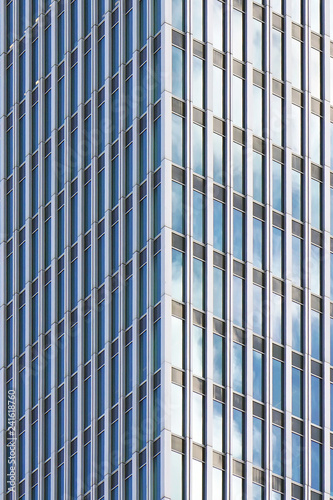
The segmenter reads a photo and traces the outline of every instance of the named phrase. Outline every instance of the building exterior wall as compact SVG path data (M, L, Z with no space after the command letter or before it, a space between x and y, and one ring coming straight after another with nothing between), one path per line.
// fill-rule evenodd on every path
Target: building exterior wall
M332 241L332 64L333 12L329 0L253 2L249 0L192 0L64 1L11 0L1 4L1 109L1 267L2 271L0 371L3 409L7 408L8 390L16 390L17 486L15 495L9 494L4 480L0 492L4 498L189 499L327 499L333 496L331 383L333 314ZM1 476L6 477L6 411L1 415Z

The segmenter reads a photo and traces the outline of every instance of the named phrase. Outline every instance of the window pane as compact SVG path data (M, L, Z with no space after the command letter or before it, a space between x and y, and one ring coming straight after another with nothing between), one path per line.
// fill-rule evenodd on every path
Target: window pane
M183 433L183 388L175 384L171 384L171 432L181 436Z
M273 208L279 211L283 211L284 202L284 198L283 194L284 190L283 187L284 183L283 182L283 165L274 161L273 160L272 176L272 180L274 188L273 191Z
M321 383L321 379L313 375L311 377L311 422L318 426L322 426L322 412Z
M184 301L184 254L174 249L172 251L172 295L173 299L182 302Z
M264 177L263 162L263 156L253 151L253 199L261 203L265 202L264 201L263 192ZM273 193L276 191L274 187Z
M202 311L205 307L205 283L204 266L204 262L203 262L195 258L193 260L193 306Z
M234 409L233 412L233 431L232 446L232 450L233 458L240 460L244 460L243 439L243 425L244 415L241 411ZM240 497L234 497L237 498L242 498Z
M184 234L185 228L185 217L184 208L185 210L184 201L184 186L176 182L172 182L172 229L180 233Z
M215 400L213 402L213 449L219 452L222 453L223 449L223 405Z
M292 370L292 414L299 418L303 418L303 392L302 375L302 371L297 369L293 367Z
M171 484L171 496L172 500L182 500L183 496L182 494L183 488L183 458L182 454L171 451L171 475L172 479Z
M292 480L301 484L303 480L303 470L302 472L303 466L302 464L303 462L302 458L303 454L303 450L302 437L296 434L292 433Z
M253 398L259 401L263 401L263 354L259 352L253 350Z
M301 82L302 74L302 42L293 38L292 39L291 44L292 66L291 82L294 88L295 87L301 90L302 86ZM293 1L292 4L293 5L298 2Z
M214 200L214 216L213 223L214 231L213 229L214 244L214 248L219 251L224 252L224 205L216 200Z
M294 153L301 155L302 153L302 129L303 131L302 122L302 108L296 105L292 104L291 124L293 132L291 135L291 147Z
M282 476L284 467L283 466L282 442L283 436L283 432L281 428L274 425L272 427L272 432L273 464L273 473Z
M213 270L213 289L214 293L213 304L213 312L214 316L222 319L224 316L223 289L224 285L223 278L223 272L221 269L214 267Z
M193 168L194 172L200 175L205 175L204 154L204 133L205 129L199 125L193 124Z
M233 390L240 393L244 393L244 347L240 344L234 342L233 345Z
M263 445L264 441L263 430L263 422L261 419L253 417L253 465L262 468L263 466Z
M311 312L311 356L316 359L321 360L321 317L320 313L313 310Z
M253 116L253 133L258 136L263 136L263 91L261 88L254 85L253 88L253 107L254 111Z
M284 406L283 401L283 367L283 363L273 358L273 407L282 411Z
M218 117L221 118L223 117L223 109L222 88L222 84L223 74L222 69L218 68L217 66L213 66L213 114Z
M253 285L253 331L259 335L263 335L263 289L259 286Z
M232 83L232 89L233 101L232 99L233 107L232 111L233 113L233 124L241 128L243 127L243 81L240 77L233 76Z
M172 93L181 99L184 99L184 85L185 81L184 76L184 63L185 55L184 51L172 45Z
M204 363L205 347L204 334L204 330L196 326L193 326L193 333L192 337L193 345L192 343L193 361L193 366L192 364L193 374L202 378L204 377Z
M173 27L174 27L182 31L184 31L185 22L184 9L184 0L172 0L172 21Z
M223 3L219 0L214 0L213 5L213 17L214 21L213 26L213 45L215 49L222 51L223 49Z
M204 108L204 61L200 58L193 56L193 86L192 84L193 91L193 103L195 107Z
M253 67L259 70L263 70L263 23L253 18Z
M263 268L263 222L259 220L254 218L253 221L253 265L261 269Z
M241 193L244 193L244 176L243 153L243 147L235 142L233 144L233 189Z
M243 294L243 281L240 277L233 276L233 320L234 324L238 326L243 327L243 299L244 301Z
M312 161L318 164L322 163L321 162L321 118L313 113L311 113L310 118L310 156Z
M273 260L272 271L275 276L282 278L283 276L283 231L273 226Z
M184 166L184 148L183 144L184 138L183 139L184 129L183 118L177 115L172 114L172 161L180 166Z
M273 77L279 80L282 80L282 33L274 29L272 31L272 44L271 65Z
M302 175L301 173L294 170L292 170L292 214L293 218L300 220L302 220Z
M180 369L184 368L183 367L183 360L184 356L183 347L184 342L183 341L183 321L180 319L173 316L172 319L172 365Z
M223 162L223 140L222 136L214 133L213 136L213 167L214 171L213 178L214 176L214 181L224 185ZM333 153L333 146L332 151ZM220 0L215 0L218 1ZM333 126L332 129L333 131Z
M196 443L203 444L203 396L199 394L194 392L193 395L193 439Z
M239 260L244 260L244 214L238 210L234 209L233 212L234 217L233 226L233 252L234 258L241 259Z
M203 0L193 0L193 5L192 10L193 8L192 25L194 39L195 38L199 40L203 40L203 32L204 34L203 27Z
M235 9L232 10L233 17L232 22L233 20L232 31L232 39L233 57L242 61L243 59L243 16L242 12Z
M315 179L311 179L311 225L317 229L321 229L321 183Z
M217 334L213 334L213 381L215 384L224 385L224 361L223 342L223 338Z
M292 236L292 280L294 284L298 286L302 286L302 266L303 260L302 243L302 239Z
M311 245L311 251L310 274L310 285L312 293L320 295L321 276L321 272L320 257L321 249L315 245Z
M322 453L321 446L318 442L311 441L311 487L316 490L320 491L322 488Z

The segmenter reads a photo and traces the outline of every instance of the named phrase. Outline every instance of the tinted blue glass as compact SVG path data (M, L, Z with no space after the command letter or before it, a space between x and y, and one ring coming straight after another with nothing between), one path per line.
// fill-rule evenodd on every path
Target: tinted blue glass
M214 248L219 251L224 252L224 205L216 200L214 200L214 216L213 223L214 229L213 233L214 237Z
M33 42L32 47L32 87L34 88L37 84L38 79L39 75L38 55L38 39Z
M322 163L321 162L321 120L320 116L311 113L310 118L310 137L309 135L310 142L310 156L312 161L318 164Z
M320 491L322 488L322 447L318 442L311 441L311 487L316 490Z
M233 345L233 388L235 392L244 393L244 347L239 344L234 342Z
M158 303L161 299L161 252L158 252L154 257L154 276L153 291L154 305Z
M147 75L147 62L140 67L139 72L139 83L140 81L138 92L139 103L140 113L139 111L140 116L146 112L147 106L147 94L148 90Z
M214 289L213 298L213 315L219 318L224 318L224 305L223 301L224 295L224 287L223 272L221 269L214 267L213 270L213 291Z
M298 220L302 220L302 175L301 173L294 170L292 172L292 216Z
M261 287L254 285L253 288L253 331L260 335L263 335L263 291Z
M23 116L19 121L19 163L20 165L24 162L25 158L26 151L25 136L26 131L25 128L25 115L23 115Z
M221 453L222 453L223 449L223 405L215 400L213 402L213 448Z
M133 210L130 210L125 216L125 226L126 242L125 249L126 247L125 256L126 261L130 260L132 258L133 250Z
M49 74L51 70L51 26L49 26L45 31L45 75Z
M313 179L311 179L311 225L317 229L321 229L321 184L320 182Z
M144 265L139 271L139 291L140 289L139 298L139 313L140 317L145 314L147 306L147 265Z
M20 103L23 100L25 91L25 52L23 52L19 58L19 99Z
M119 393L119 362L118 355L116 355L116 356L112 358L111 365L111 382L112 380L111 389L111 400L112 406L118 403Z
M174 300L178 300L179 302L183 302L184 300L184 255L182 252L172 249L172 296Z
M125 328L127 328L132 324L133 312L133 288L132 283L133 279L132 277L125 281Z
M321 385L321 379L313 375L311 377L311 422L318 426L322 426L322 408Z
M141 183L146 177L147 175L148 158L147 157L147 130L145 130L141 135L140 133L139 142L139 158L140 162L139 169L139 179Z
M243 327L244 319L244 309L243 305L244 297L243 290L244 284L242 279L233 275L233 320L234 324L238 326Z
M223 342L223 338L219 335L213 333L213 380L215 384L224 385L224 359Z
M273 469L273 473L280 475L283 475L284 468L283 463L283 454L282 450L283 444L283 430L279 427L272 425L272 453Z
M105 248L104 235L98 239L98 285L100 286L103 282L105 278Z
M241 193L244 193L244 175L243 154L243 147L237 143L233 143L233 189Z
M139 404L139 439L140 440L139 449L141 449L146 445L147 435L147 426L146 428L147 420L147 398L144 398Z
M125 390L126 394L127 394L132 391L133 379L133 368L132 370L133 362L133 344L132 342L126 346L125 351Z
M161 118L158 118L154 123L154 170L155 170L160 166L161 162ZM181 134L179 137L180 140L183 141L183 130L181 127ZM183 142L181 142L181 147L183 147ZM174 149L174 142L172 142L173 146L172 146ZM174 131L173 131L173 135L176 132ZM174 135L172 140L174 141Z
M259 154L254 152L253 155L253 199L259 202L264 202L263 189L264 180L263 161L263 156Z
M185 211L184 198L184 186L181 184L172 181L172 229L183 234L185 229L185 216L184 209Z
M9 114L13 106L13 88L14 90L13 81L13 69L14 67L12 63L7 70L7 114Z
M263 227L263 222L259 220L254 218L253 221L253 265L261 269L263 268L263 231L264 225Z
M284 277L283 276L283 231L273 226L273 261L272 270L274 275L280 278Z
M183 50L177 47L173 46L172 49L172 93L181 99L184 99L185 80L184 77L184 66L185 54Z
M84 381L84 428L88 427L91 423L91 377L90 377Z
M125 19L125 37L126 35L125 44L125 52L126 62L130 60L132 56L133 50L133 10L131 10L126 14Z
M297 303L293 302L292 305L292 345L293 349L298 351L302 351L302 316L301 318L302 310L301 305Z
M92 465L91 454L91 443L88 443L88 444L84 446L84 468L83 483L84 493L86 493L90 490L91 486L91 469Z
M214 133L213 136L213 168L214 172L213 177L214 177L214 181L224 185L223 159L223 137L219 135Z
M194 172L200 175L205 175L204 151L204 128L198 125L194 124L192 128L193 134L193 168Z
M105 37L103 37L99 40L98 45L98 87L101 88L105 83Z
M204 262L194 258L193 261L193 288L192 292L193 302L193 306L198 309L203 310L205 307L205 281Z
M160 233L161 229L161 184L159 184L154 190L154 212L153 216L154 226L154 235L155 237Z
M112 203L112 207L114 207L117 205L119 196L119 158L118 156L112 160L112 172L111 187Z
M202 108L204 107L204 61L197 57L193 57L193 103L195 107Z
M117 23L112 29L112 45L113 49L112 52L112 73L113 75L117 73L119 68L119 23Z
M283 399L283 378L284 380L283 371L284 367L283 363L273 358L273 407L283 411L284 404Z
M140 335L139 340L139 382L141 383L146 379L147 375L147 332L145 331Z
M193 238L199 242L203 243L205 239L205 196L197 191L193 191Z
M253 417L253 465L259 467L263 467L264 444L263 427L263 422L261 419Z
M244 428L243 422L244 420L244 415L241 411L233 409L233 429L232 450L233 458L241 460L245 459L244 458L244 434L243 436Z
M272 180L274 188L273 191L273 208L279 211L283 211L284 202L283 197L284 199L283 192L283 165L274 161L273 160L272 176Z
M65 51L65 16L63 12L58 18L58 63L59 63L64 59Z
M263 354L257 351L253 351L253 398L259 401L263 401Z
M302 286L302 265L303 263L302 240L294 236L292 238L292 279L294 284L298 286Z
M139 29L139 44L141 48L145 44L147 40L147 20L148 22L147 15L147 0L140 0L139 7L140 16Z
M293 367L292 370L292 414L299 418L303 418L303 396L302 371L297 369Z
M102 169L98 174L98 219L100 219L104 217L105 209L105 169Z
M243 127L244 116L243 103L243 87L244 87L242 79L235 76L233 76L232 81L232 93L233 97L232 102L233 120L233 124L241 128Z
M183 146L184 142L184 138L183 136L184 132L184 128L183 117L173 114L172 117L172 159L173 163L175 163L179 165L184 166L184 148Z
M12 174L13 170L13 128L12 128L7 131L7 175L9 176Z
M112 239L112 245L113 251L111 257L112 270L112 274L113 274L117 271L119 264L119 236L118 238L119 223L118 223L113 226L111 231Z
M182 31L184 31L185 22L184 9L184 0L172 0L172 23L173 27L178 29Z
M71 114L73 114L77 111L78 103L78 65L76 64L72 67L71 72Z
M111 471L114 472L118 467L118 442L119 438L118 433L118 420L111 425Z
M25 192L25 179L24 177L19 184L19 226L21 227L24 225L25 221L25 205L26 201Z
M147 197L145 197L140 203L140 223L139 242L139 246L141 250L146 244L147 242Z
M133 119L133 79L131 76L125 83L126 100L125 107L126 105L125 124L126 128L128 128L132 125Z
M303 454L303 450L302 437L296 434L292 433L292 478L294 482L302 483L303 479L303 459L302 461Z
M78 259L75 259L71 264L71 307L74 308L76 307L78 299L77 275L78 261Z
M321 347L322 343L321 338L321 318L320 313L317 312L313 310L311 312L311 356L316 359L320 360L322 355L321 354Z
M73 179L77 176L78 172L78 161L79 157L78 150L78 129L77 129L72 132L71 137L71 166L70 164L71 172L71 179Z
M84 252L84 296L87 297L91 292L91 247L88 247Z
M72 50L76 47L78 39L78 23L77 0L74 0L71 4L71 46Z
M244 214L238 210L234 209L233 212L233 252L234 258L241 259L239 260L244 260Z
M321 251L320 247L318 247L312 244L311 247L311 251L310 274L310 287L312 292L320 296L321 290Z

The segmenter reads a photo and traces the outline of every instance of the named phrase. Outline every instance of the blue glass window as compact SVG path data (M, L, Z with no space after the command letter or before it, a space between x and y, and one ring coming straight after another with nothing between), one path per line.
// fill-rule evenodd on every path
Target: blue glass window
M173 299L183 303L184 300L184 255L182 252L172 249L172 295Z
M213 449L217 450L218 452L222 453L223 449L223 405L217 401L213 400Z
M311 374L311 422L318 426L322 426L322 408L321 383L321 379Z
M213 176L216 183L224 184L224 177L223 154L223 136L213 133L213 169L214 173ZM219 4L219 0L218 1Z
M263 335L263 290L260 286L254 285L253 288L253 331L259 335Z
M311 441L311 486L314 490L321 491L322 489L322 446L318 443L314 441Z
M243 147L239 144L233 142L233 189L241 193L244 193L244 162Z
M284 374L283 373L284 367L283 363L273 358L273 407L282 411L284 407L284 400L283 390L284 386L283 382L284 378Z
M273 260L272 271L274 275L280 278L283 278L283 231L273 226Z
M180 166L184 166L184 122L183 118L178 115L172 114L172 161Z
M184 70L185 52L181 49L172 45L172 93L181 99L184 99L185 95L185 75Z
M205 269L204 262L195 258L193 260L193 288L192 292L193 296L193 307L198 308L196 309L204 310L205 306Z
M263 385L263 379L264 381L263 375L264 371L263 370L263 354L257 351L253 351L253 398L259 401L263 401L263 392L264 394Z
M292 433L292 480L301 484L303 480L303 445L302 441L303 441L302 437L296 434Z
M321 183L315 179L311 179L311 225L317 229L321 229L321 212L322 214L321 205Z
M253 465L263 468L264 443L264 439L263 428L264 430L263 422L260 418L253 417Z
M217 334L213 334L213 380L215 384L224 385L224 342L221 336Z
M318 247L312 244L311 246L311 250L310 273L310 287L312 292L320 296L321 290L321 251L320 247Z
M284 471L283 451L283 430L275 425L272 425L272 447L273 473L282 476Z
M182 320L173 316L172 319L172 365L180 369L183 369L184 359L184 341L183 322Z
M243 15L241 11L234 9L232 11L232 47L233 57L241 61L243 60L243 47L244 43L243 36Z
M214 229L213 233L214 237L214 249L224 252L224 205L216 200L214 200L214 208L213 206L214 214L213 225Z
M294 284L298 286L302 286L302 274L303 260L302 243L302 239L292 236L292 280Z
M299 418L303 418L303 383L302 376L303 372L298 369L293 367L292 370L292 414Z
M205 162L204 153L205 149L204 144L204 139L205 129L199 125L193 124L192 130L193 132L193 168L194 172L200 175L205 175Z
M233 121L234 125L239 126L237 127L243 128L244 122L244 101L243 103L244 98L243 94L244 90L244 84L242 79L236 76L233 76L232 81L232 105Z
M193 14L192 19L192 24L193 36L197 39L203 41L204 31L204 19L203 0L193 0L193 5L192 10Z
M171 432L180 436L184 435L183 434L183 388L180 386L175 384L171 384Z
M185 18L184 7L185 1L183 0L172 0L172 23L173 27L179 29L180 31L184 31L185 25Z
M240 393L244 393L245 386L244 381L244 347L240 344L234 342L233 345L233 390Z
M292 345L293 349L298 351L301 352L302 350L302 309L301 305L293 301L292 306Z
M213 287L214 291L213 298L213 312L214 316L222 319L224 316L224 278L223 271L217 267L213 267Z
M240 410L233 409L233 429L232 450L233 458L240 460L244 460L244 416L243 412L239 411ZM242 497L237 497L240 498Z
M263 222L255 218L253 220L253 265L258 268L263 269L263 233L264 227Z
M233 212L233 252L234 258L241 259L239 260L244 260L244 214L238 210L234 209Z
M264 201L264 190L263 188L264 182L263 156L253 151L253 196L254 200L263 203ZM275 192L275 186L273 192Z
M176 182L172 182L172 229L180 233L184 234L185 228L185 205L184 201L185 191L184 186Z
M193 59L193 105L199 108L204 108L204 61L199 58L194 56Z
M213 66L213 114L221 119L223 116L223 96L222 92L223 78L223 74L222 69L216 66Z
M244 298L244 292L243 294L244 283L242 279L236 276L233 276L233 323L237 326L244 327L244 304L243 306Z
M205 196L197 191L193 191L193 238L199 242L204 243L205 237Z
M204 330L196 326L193 326L192 344L193 362L192 368L193 370L193 374L199 377L203 378L205 371L204 363L205 349L205 343Z

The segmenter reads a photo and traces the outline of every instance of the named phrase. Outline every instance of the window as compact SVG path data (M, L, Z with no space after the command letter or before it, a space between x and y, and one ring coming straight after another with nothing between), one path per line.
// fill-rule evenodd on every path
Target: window
M263 137L263 128L264 124L263 117L263 97L264 93L262 88L254 85L253 88L253 107L254 111L253 116L253 133L258 136Z
M185 25L185 17L184 8L185 0L172 0L172 23L173 27L179 29L180 31L184 31Z
M272 334L274 342L282 344L283 340L283 297L277 294L273 293L272 298L272 327L273 331Z
M223 137L219 135L214 133L213 136L213 171L214 171L213 175L214 181L220 184L224 184L224 180L223 157ZM333 152L333 146L332 149ZM220 0L215 0L218 1ZM332 129L333 131L333 126ZM332 163L333 165L333 160Z
M272 447L273 473L282 476L284 472L283 449L283 430L279 427L273 424L272 429Z
M322 347L321 320L321 316L319 312L312 310L311 313L311 356L317 360L321 360L322 356Z
M204 262L193 257L193 291L192 289L193 297L193 307L203 311L205 307L205 269Z
M299 171L292 170L292 215L294 219L302 220L302 204L303 206L302 199L303 199L302 194L302 175Z
M322 445L314 441L311 441L311 487L316 490L321 491L322 489Z
M244 117L243 116L244 112L243 108L244 104L243 99L244 101L243 90L243 80L237 76L233 75L232 80L232 95L233 97L232 102L233 124L243 129L244 122L243 124Z
M303 378L302 371L294 367L292 369L292 414L299 418L303 418Z
M311 30L320 33L321 27L321 1L319 0L310 0L310 10Z
M232 442L232 450L233 458L240 460L244 460L244 434L243 436L244 428L244 416L243 412L239 411L240 410L233 409L233 428L232 433L233 431ZM241 496L234 498L243 498Z
M293 38L292 37L291 44L292 68L291 80L292 86L302 90L302 42ZM292 5L294 6L297 2L293 0Z
M302 240L296 236L292 236L292 280L295 285L301 287L303 279L302 278L303 257L302 244Z
M311 250L310 273L310 287L312 292L320 296L321 290L321 249L313 244L311 246Z
M185 54L183 50L177 47L173 46L172 49L172 93L181 99L184 99L185 95L185 87L184 68Z
M244 378L244 348L242 345L235 342L233 342L233 390L243 394L245 389Z
M193 362L192 366L193 374L199 377L203 378L205 374L204 358L205 356L205 343L204 330L196 326L193 326L192 343L192 348Z
M221 251L219 252L224 252L224 210L225 206L221 203L214 199L214 206L213 208L214 212L213 225L214 231L213 229L214 237L214 249Z
M223 449L223 405L217 401L213 400L213 449L221 453L222 453Z
M271 102L271 135L273 143L281 147L283 144L283 130L282 121L283 123L282 116L282 99L276 95L272 95Z
M283 231L273 226L273 258L272 271L274 275L280 278L283 278Z
M263 70L263 23L256 19L253 19L253 67L261 71Z
M213 381L215 384L224 385L224 352L223 348L224 342L223 338L217 334L213 334Z
M233 145L233 189L238 192L244 194L244 152L243 147L239 144L234 142Z
M192 21L193 36L197 39L203 41L204 31L204 17L203 0L193 0L193 5L192 10L193 14Z
M193 105L199 108L204 108L204 61L200 58L193 56L193 80L192 84L193 92Z
M193 411L192 415L193 423L193 441L200 444L204 444L204 434L203 430L204 426L204 397L200 394L193 392Z
M205 239L205 196L197 191L193 191L193 238L199 242L204 243Z
M183 434L183 388L180 386L175 384L171 384L171 432L180 436L184 435Z
M311 421L313 425L322 426L322 410L321 383L321 379L311 374Z
M244 319L243 300L244 302L243 290L244 284L242 279L236 276L233 276L233 323L237 326L243 327Z
M274 185L273 194L273 208L281 212L283 211L284 201L284 195L283 197L284 189L284 183L283 179L284 169L282 165L273 160L273 187Z
M264 359L263 354L259 352L254 350L253 353L253 398L259 401L263 402L263 392L264 394L263 385L263 381L264 380L263 373L264 375L263 368L263 363Z
M171 454L171 475L172 479L171 486L171 496L172 500L183 500L183 456L179 453L172 451Z
M291 147L294 153L301 155L302 153L302 135L303 131L302 120L302 108L292 103L292 113L291 117L293 133L291 135Z
M213 312L214 316L222 319L224 316L224 275L222 270L216 267L213 267L213 287L214 291L213 302Z
M310 156L312 161L318 164L322 163L321 162L321 117L311 112L310 117L310 134L309 138L310 142Z
M292 480L299 483L302 483L303 479L303 441L302 437L298 434L292 433Z
M182 320L173 316L171 326L172 324L172 365L180 369L183 369L184 359L184 334L183 330L184 328ZM140 357L141 360L141 354Z
M259 335L263 336L263 289L259 286L253 284L253 331Z
M180 302L184 302L184 255L182 252L172 249L172 296L174 300L178 300Z
M311 180L311 225L315 228L321 230L321 212L322 214L321 205L321 183L313 178Z
M177 115L172 114L172 162L181 166L184 166L184 122L183 118Z
M263 433L264 427L263 422L260 418L253 417L253 465L262 468L264 464L263 465L264 445L264 431Z
M223 74L222 69L218 68L217 66L213 66L213 114L218 117L221 118L223 117L223 103L222 90Z
M232 47L233 57L241 61L243 60L243 44L244 46L243 39L243 14L240 10L233 9L232 14Z
M264 201L263 187L264 183L264 175L263 160L263 156L253 151L253 196L254 200L263 203ZM273 197L275 192L276 187L274 183Z
M274 29L272 31L272 47L271 62L271 66L273 77L279 80L282 80L283 71L282 70L282 62L283 42L282 33Z
M273 362L273 407L282 411L284 407L283 394L283 390L284 386L283 382L284 378L283 373L283 363L273 358L272 364Z
M264 225L262 221L255 218L253 220L253 265L258 268L263 269L263 235Z
M213 18L215 21L213 24L213 43L214 49L221 51L223 50L223 3L219 0L213 0Z
M200 175L205 175L204 153L205 149L204 144L204 137L205 129L199 125L193 124L192 130L193 132L193 168L194 172Z
M183 185L173 181L172 184L172 229L180 233L184 234L185 228L185 204L184 200L185 194L185 190Z

